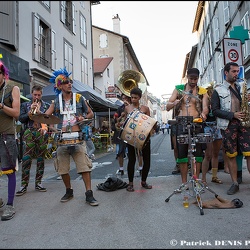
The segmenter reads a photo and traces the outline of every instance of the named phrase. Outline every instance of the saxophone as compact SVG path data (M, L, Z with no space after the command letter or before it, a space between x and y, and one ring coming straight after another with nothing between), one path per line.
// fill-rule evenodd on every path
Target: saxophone
M250 120L249 105L248 98L247 83L245 79L242 79L243 81L241 88L242 86L242 95L241 112L243 112L245 114L245 118L241 120L241 122L242 126L246 127L250 127Z

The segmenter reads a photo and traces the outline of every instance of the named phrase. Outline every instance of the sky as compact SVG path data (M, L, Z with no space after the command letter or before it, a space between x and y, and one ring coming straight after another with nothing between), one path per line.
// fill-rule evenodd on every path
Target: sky
M105 29L113 31L113 22L112 17L118 14L120 18L120 34L128 37L139 62L147 79L149 84L148 91L161 100L165 100L166 94L171 94L176 84L180 84L186 55L198 41L196 34L192 32L198 1L136 1L100 1L100 4L92 6L92 24Z

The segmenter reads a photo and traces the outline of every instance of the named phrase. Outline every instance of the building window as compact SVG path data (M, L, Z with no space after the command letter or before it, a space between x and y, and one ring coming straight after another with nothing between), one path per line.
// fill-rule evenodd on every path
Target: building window
M40 20L39 16L34 13L33 14L33 21L34 19L33 26L33 32L34 34L33 39L34 43L33 52L33 59L38 62L47 67L51 67L51 54L50 50L51 46L50 29L50 27L41 20Z
M102 48L107 48L108 46L108 39L106 34L101 34L99 38L99 47Z
M208 54L211 58L213 54L213 48L211 38L210 30L209 28L207 35L207 42L208 52L209 52Z
M85 17L81 14L80 15L80 40L81 44L83 44L86 48L87 44L87 34L86 25L86 21Z
M241 21L241 25L245 28L244 29L248 30L248 34L250 38L250 31L249 16L249 12L247 11L245 15L243 17ZM245 42L242 46L243 56L244 59L248 57L250 54L250 40L248 39L249 40L245 40Z
M75 6L73 2L71 1L61 1L61 20L67 28L69 30L73 33L76 34L75 29L76 25L75 12Z
M223 5L224 15L224 22L225 26L229 21L230 17L229 9L229 5L228 1L223 1Z
M110 71L108 67L107 70L107 76L110 77Z
M81 80L83 83L88 85L88 63L87 58L82 55L81 56Z
M214 27L214 41L217 42L219 41L219 36L220 38L219 31L219 22L218 17L215 17L213 21Z
M73 75L73 46L69 43L66 41L64 41L64 65L68 71L68 72L72 72Z

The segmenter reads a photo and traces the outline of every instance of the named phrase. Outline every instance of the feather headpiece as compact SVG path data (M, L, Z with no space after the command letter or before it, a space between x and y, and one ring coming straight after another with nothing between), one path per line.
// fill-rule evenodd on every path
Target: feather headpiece
M53 72L51 78L48 80L52 83L54 83L54 93L55 91L56 95L59 95L61 93L61 89L59 88L62 83L73 80L69 77L71 74L72 73L68 73L66 69L66 67L65 66L62 70L62 68Z

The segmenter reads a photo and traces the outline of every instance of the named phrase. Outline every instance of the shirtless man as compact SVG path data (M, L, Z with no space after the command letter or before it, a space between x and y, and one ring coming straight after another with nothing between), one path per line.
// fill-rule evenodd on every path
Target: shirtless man
M188 82L185 84L177 85L174 90L167 104L167 110L175 108L176 116L192 116L194 120L196 118L202 118L204 122L207 117L209 111L208 106L208 97L206 89L196 86L199 78L199 70L196 68L190 68L187 72L187 76ZM178 154L177 163L179 163L180 167L182 183L183 184L187 183L188 163L188 144L181 144L177 142L177 146ZM196 151L193 153L195 157L196 161L196 176L199 177L201 165L203 158L203 151L202 144L196 144ZM188 134L187 128L187 124L182 124L178 123L177 126L177 139L179 135ZM195 128L195 131L191 131L191 136L195 132L202 133L204 129L197 127L199 128ZM185 93L180 94L181 90Z
M144 105L140 105L139 101L140 101L142 94L142 92L140 88L133 88L130 93L131 97L131 104L127 105L124 110L126 116L134 110L138 110L143 113L149 116L150 116L150 111L148 107ZM150 168L151 155L150 150L150 138L142 150L143 166L141 174L141 186L146 189L152 189L152 185L148 184L146 181ZM135 167L136 159L137 156L139 160L139 155L135 155L138 153L139 154L140 152L134 148L134 146L127 144L128 150L128 161L127 170L128 174L129 184L127 188L127 191L132 192L134 191L133 183Z

